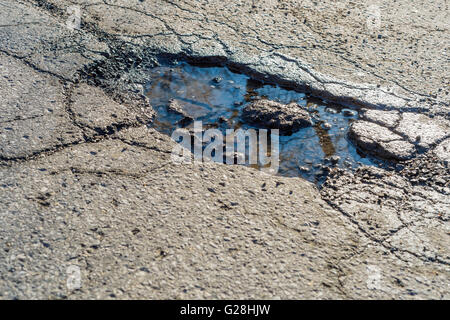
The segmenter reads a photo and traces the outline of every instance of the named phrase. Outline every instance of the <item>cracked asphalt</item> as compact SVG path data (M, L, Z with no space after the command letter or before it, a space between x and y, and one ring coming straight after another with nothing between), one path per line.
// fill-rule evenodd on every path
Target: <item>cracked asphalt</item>
M0 24L0 299L205 299L249 299L446 299L450 298L450 174L449 36L448 1L346 1L287 1L149 0L70 0L22 1L0 0ZM302 179L271 176L250 168L209 163L178 165L169 160L174 141L150 127L155 113L143 94L147 70L165 57L223 65L260 79L309 92L329 100L361 107L362 118L351 125L349 137L362 151L379 157L400 160L394 169L362 167L355 172L333 169L321 189ZM71 5L78 5L82 14L80 30L67 28ZM67 285L71 265L80 268L81 286L74 289Z

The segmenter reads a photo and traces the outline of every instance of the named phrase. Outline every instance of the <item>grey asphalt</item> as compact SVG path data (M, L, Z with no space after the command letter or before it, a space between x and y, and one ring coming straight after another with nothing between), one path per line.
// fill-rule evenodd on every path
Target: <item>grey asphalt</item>
M370 1L243 1L109 1L22 1L2 0L0 4L0 243L0 299L150 299L246 299L250 298L283 299L448 299L450 295L449 185L450 127L448 43L450 39L447 1L381 1L375 5ZM250 168L209 163L176 165L170 158L174 143L170 138L146 126L155 113L141 92L146 79L145 69L154 65L157 57L170 56L191 61L209 61L233 67L252 76L303 89L330 100L353 104L363 109L363 118L354 124L354 140L365 152L405 159L398 171L364 167L353 173L334 169L321 190L303 179L274 176ZM81 27L72 31L70 24L73 4L80 7ZM73 287L72 268L80 271L80 281Z

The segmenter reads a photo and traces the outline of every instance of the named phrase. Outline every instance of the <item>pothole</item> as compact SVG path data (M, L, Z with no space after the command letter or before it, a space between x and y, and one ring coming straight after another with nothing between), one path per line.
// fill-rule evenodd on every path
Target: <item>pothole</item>
M295 103L308 112L312 121L312 126L300 128L296 132L280 134L280 161L278 175L293 177L300 176L319 185L323 182L331 168L335 167L353 170L362 165L380 166L385 164L381 161L363 154L347 139L348 126L360 116L357 109L333 103L299 92L268 83L257 81L244 74L236 73L225 67L200 66L182 62L163 63L149 70L148 81L145 87L145 92L157 114L154 125L157 130L169 135L176 129L181 127L192 128L194 120L202 121L204 128L217 128L223 132L227 129L259 129L265 126L257 126L244 121L242 116L243 110L248 104L261 99L267 99L284 104Z

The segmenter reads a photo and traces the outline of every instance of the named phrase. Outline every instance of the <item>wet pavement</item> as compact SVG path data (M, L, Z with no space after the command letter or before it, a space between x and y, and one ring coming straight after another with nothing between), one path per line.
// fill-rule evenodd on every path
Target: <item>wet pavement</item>
M261 82L243 74L236 73L225 67L198 66L176 61L163 63L159 66L149 70L148 81L145 87L145 94L150 98L150 103L157 112L154 128L169 135L178 127L193 127L192 121L182 121L185 116L202 122L204 128L219 128L224 134L226 129L239 129L264 128L250 125L241 119L242 110L248 103L260 99L267 99L286 104L294 102L309 112L314 126L299 129L289 135L280 135L280 162L279 175L292 177L300 176L320 185L325 179L330 167L337 167L353 170L362 165L383 165L383 162L358 152L357 148L347 139L348 126L359 117L358 110L350 107L328 102L310 95L273 84ZM181 105L184 115L172 111L167 108L174 99Z

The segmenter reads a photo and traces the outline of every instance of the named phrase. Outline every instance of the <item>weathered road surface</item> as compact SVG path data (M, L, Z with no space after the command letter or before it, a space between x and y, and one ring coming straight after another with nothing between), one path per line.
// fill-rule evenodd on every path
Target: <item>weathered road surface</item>
M450 136L449 121L449 10L447 1L376 1L304 1L134 0L24 1L0 0L0 298L404 298L409 299L450 298L449 181ZM363 167L354 174L334 170L321 192L303 179L270 176L249 168L216 164L176 165L170 161L171 139L145 126L154 113L141 94L146 71L162 53L189 59L213 60L250 74L304 89L332 100L343 101L367 108L362 121L355 123L350 136L362 148L373 154L407 160L395 172ZM78 4L82 17L79 31L68 28L75 19L66 8ZM80 268L81 288L74 290L70 272L75 266Z

